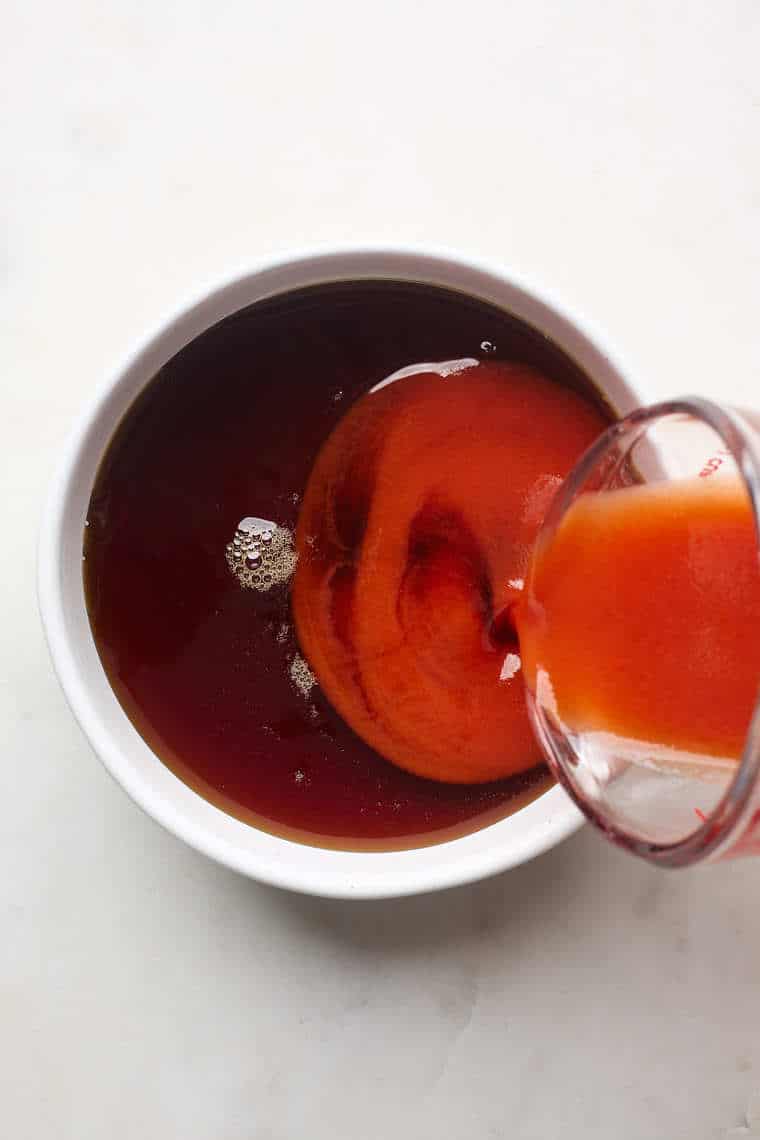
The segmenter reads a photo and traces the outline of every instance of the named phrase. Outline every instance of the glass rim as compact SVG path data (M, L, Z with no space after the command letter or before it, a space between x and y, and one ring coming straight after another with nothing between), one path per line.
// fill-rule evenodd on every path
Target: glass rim
M578 792L572 780L555 757L552 748L544 745L550 770L583 814L615 844L663 867L686 867L711 856L724 844L751 804L752 792L760 774L760 679L753 711L747 731L742 754L735 773L719 801L699 826L683 838L665 844L643 839L616 825ZM610 425L587 449L557 492L547 513L539 537L553 533L585 482L607 453L629 435L631 447L655 421L672 416L686 415L711 427L730 453L749 496L758 546L758 569L760 573L760 457L739 416L730 410L698 396L686 396L637 409ZM543 725L545 714L531 694L528 701L530 715L543 745L547 738Z

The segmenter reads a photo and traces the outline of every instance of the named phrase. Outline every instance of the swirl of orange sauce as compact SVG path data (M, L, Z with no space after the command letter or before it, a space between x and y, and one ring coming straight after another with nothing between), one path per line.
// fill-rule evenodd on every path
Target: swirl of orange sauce
M554 491L582 451L605 426L604 415L589 401L523 365L469 361L456 366L421 366L421 370L376 388L356 402L323 445L311 473L300 512L296 538L298 558L291 602L300 644L328 699L355 731L387 760L419 775L444 782L477 783L517 774L534 766L541 758L528 723L517 642L504 615L519 598L535 536Z

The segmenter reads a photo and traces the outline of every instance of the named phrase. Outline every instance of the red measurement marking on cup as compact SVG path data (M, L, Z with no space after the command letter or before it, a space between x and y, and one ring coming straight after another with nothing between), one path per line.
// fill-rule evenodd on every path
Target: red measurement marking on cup
M724 449L718 449L707 461L699 473L699 477L703 478L711 475L720 468L726 459L731 457L731 451Z

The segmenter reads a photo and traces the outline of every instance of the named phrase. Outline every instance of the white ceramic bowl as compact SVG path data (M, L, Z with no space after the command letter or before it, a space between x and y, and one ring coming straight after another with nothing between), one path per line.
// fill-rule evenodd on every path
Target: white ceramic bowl
M180 349L219 320L260 299L312 284L367 278L415 281L455 289L503 308L547 334L576 361L621 414L641 403L636 393L588 327L540 292L499 271L451 257L416 250L369 249L317 253L264 263L207 291L160 327L104 385L73 431L52 484L41 531L38 580L41 614L55 668L71 708L103 764L138 805L170 831L213 859L263 882L315 895L358 898L398 896L434 890L475 880L518 865L558 843L578 828L583 818L558 786L511 816L464 837L434 846L398 852L345 852L307 846L267 834L224 813L191 790L165 767L135 730L114 695L99 660L86 614L82 575L82 534L89 499L99 463L118 423L140 391Z

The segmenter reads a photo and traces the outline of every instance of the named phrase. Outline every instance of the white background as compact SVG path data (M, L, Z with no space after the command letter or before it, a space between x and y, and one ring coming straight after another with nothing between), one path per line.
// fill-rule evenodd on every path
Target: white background
M48 665L34 602L34 540L44 486L66 430L83 401L139 336L202 284L261 255L321 241L441 244L512 267L592 317L654 396L690 391L760 404L760 7L757 0L467 0L196 2L173 0L5 0L2 9L0 473L2 520L0 611L0 1134L14 1140L555 1140L707 1140L738 1124L760 1079L760 861L676 875L659 873L609 850L588 831L524 869L472 888L400 903L344 904L291 897L244 881L186 849L145 818L107 778L71 720Z

